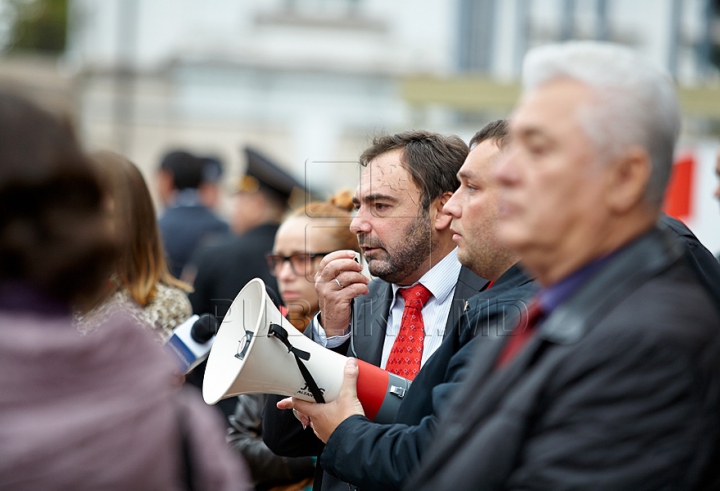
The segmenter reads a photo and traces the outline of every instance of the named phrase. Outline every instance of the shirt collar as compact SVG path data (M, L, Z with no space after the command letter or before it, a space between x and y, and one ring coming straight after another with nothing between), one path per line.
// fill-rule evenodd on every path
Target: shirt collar
M570 298L573 293L579 289L618 255L622 251L626 249L633 241L608 254L592 261L588 263L556 283L541 290L538 294L538 298L543 311L543 315L547 316L551 314L553 310Z
M177 192L172 207L188 207L199 206L202 204L200 200L199 194L197 189L193 188L187 188Z
M410 286L420 283L428 289L436 300L441 303L451 294L456 284L462 266L457 257L457 248L455 248L421 277L419 281ZM406 288L392 283L393 295L394 300L397 296L397 291L401 288Z

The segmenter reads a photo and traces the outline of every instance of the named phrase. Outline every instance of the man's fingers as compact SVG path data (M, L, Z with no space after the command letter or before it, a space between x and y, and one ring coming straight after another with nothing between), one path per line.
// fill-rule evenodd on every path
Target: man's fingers
M321 271L327 267L330 263L339 259L353 259L355 252L351 250L341 250L339 251L335 251L325 256L321 261L319 265L319 270Z
M282 410L293 409L294 407L292 398L288 397L279 401L276 405L278 409L284 409Z
M312 408L315 404L289 397L279 401L276 405L279 409L287 410L292 409L295 416L304 427L311 426L311 418L302 410L305 409Z
M341 306L346 303L349 305L356 297L367 294L369 291L368 287L365 281L355 282L349 282L344 279L338 279L343 288L340 288L334 281L324 286L325 289L330 291L325 293L325 297L333 301L335 305Z
M310 418L312 418L313 413L317 411L318 404L316 403L304 401L296 398L292 399L293 406L298 412L305 415Z
M311 426L311 419L305 414L295 409L293 409L294 414L295 416L300 422L303 426L303 428L308 427L306 426Z
M344 379L340 391L339 398L349 398L355 400L357 399L357 380L359 372L356 358L348 358L344 370Z
M343 271L338 274L335 278L345 287L355 284L361 284L365 285L369 283L370 280L364 275L362 273L353 271ZM334 279L330 281L334 281Z
M325 282L330 282L339 275L344 272L358 272L362 271L362 266L354 261L352 258L342 257L329 262L324 266L321 264L318 269L318 280Z

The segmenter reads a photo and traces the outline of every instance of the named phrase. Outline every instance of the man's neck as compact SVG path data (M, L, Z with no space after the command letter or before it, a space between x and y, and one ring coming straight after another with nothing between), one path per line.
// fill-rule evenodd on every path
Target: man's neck
M432 251L427 259L414 271L396 284L400 286L408 286L413 284L420 280L423 276L439 263L445 259L455 248L453 242L452 247L437 247Z
M189 207L200 206L202 205L197 189L193 188L188 188L176 191L173 196L172 201L170 207Z
M476 270L469 266L472 271L477 275L490 281L495 282L512 267L520 261L520 256L509 250L503 251L493 258L492 263L484 266L481 271Z
M579 247L575 248L572 254L567 250L557 255L553 258L546 257L539 268L528 267L534 274L540 284L546 287L554 284L593 261L610 254L647 232L656 224L658 218L648 217L644 220L628 221L614 224L605 234L600 234L596 237L586 241L594 245L583 250Z

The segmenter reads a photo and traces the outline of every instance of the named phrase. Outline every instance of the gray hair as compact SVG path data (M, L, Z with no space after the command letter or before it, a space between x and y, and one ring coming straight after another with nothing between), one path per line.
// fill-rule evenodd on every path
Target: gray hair
M597 104L581 109L578 114L581 124L589 137L602 151L603 162L613 158L633 145L639 145L646 149L650 156L653 170L643 199L649 204L658 207L662 202L666 186L672 170L675 143L679 134L681 122L679 106L675 90L669 76L640 57L631 49L614 44L594 42L571 42L539 47L528 52L523 65L523 87L526 92L533 90L546 83L561 78L577 80L591 89L596 97Z

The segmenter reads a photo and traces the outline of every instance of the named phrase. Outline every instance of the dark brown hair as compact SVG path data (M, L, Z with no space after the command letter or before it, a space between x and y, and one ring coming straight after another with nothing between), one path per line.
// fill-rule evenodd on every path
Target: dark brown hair
M69 305L91 301L101 290L115 256L115 248L103 203L104 192L94 168L81 150L69 121L54 116L22 98L0 92L0 281L20 282L31 286Z
M423 210L427 211L431 202L446 192L455 192L460 185L456 175L468 155L468 147L458 136L446 136L422 130L414 130L391 135L378 136L374 139L371 146L360 155L360 164L365 167L378 156L397 149L403 149L402 163L410 173L414 183L421 189L421 202Z
M191 292L189 286L173 277L168 270L164 255L164 250L158 227L154 206L146 183L139 169L130 161L121 155L106 151L92 153L91 157L109 187L114 219L114 229L120 249L114 272L119 283L126 288L135 302L141 306L146 306L156 295L158 281Z
M494 140L499 148L503 149L508 142L509 136L508 129L509 121L505 119L498 119L487 124L471 138L469 145L470 149L472 149L485 140Z

